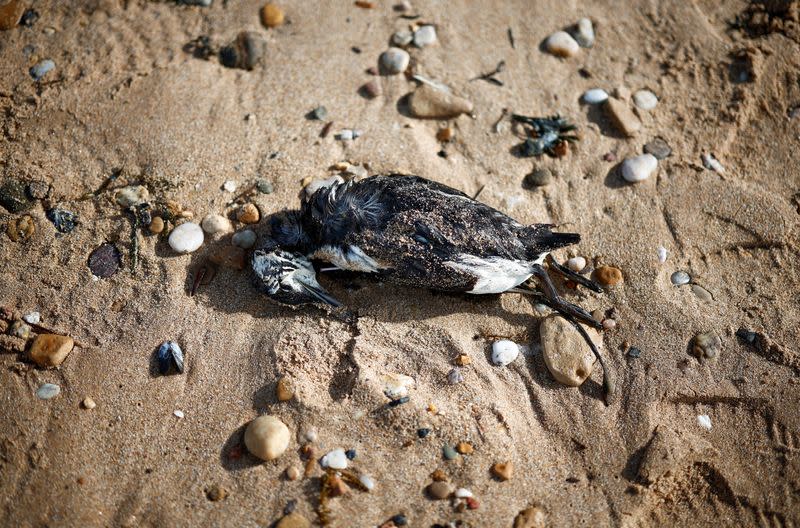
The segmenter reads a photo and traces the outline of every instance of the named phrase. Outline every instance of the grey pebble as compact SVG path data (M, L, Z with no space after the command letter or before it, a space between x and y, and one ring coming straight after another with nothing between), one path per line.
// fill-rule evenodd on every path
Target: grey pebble
M657 137L644 145L644 152L651 154L659 160L662 160L670 156L672 152L671 148L664 139Z
M549 168L538 168L526 175L523 181L523 187L529 189L548 185L552 180L552 174Z
M379 63L382 72L391 75L402 73L406 70L410 62L410 56L405 50L395 47L391 47L380 55Z
M691 288L692 292L703 302L712 302L713 298L712 294L707 290L701 286L694 284Z
M319 106L310 112L310 118L322 121L326 119L328 115L328 112L325 106Z
M449 384L456 384L460 383L464 381L464 377L461 371L457 366L448 373L447 377Z
M42 77L55 68L55 63L49 59L44 59L29 69L29 73L34 80L39 81Z
M270 194L274 191L274 187L272 183L268 180L264 179L260 179L256 181L256 186L259 192L263 194Z
M392 44L399 47L404 47L411 43L414 37L413 32L406 30L402 30L393 34L392 39Z
M443 455L445 459L449 460L453 460L457 458L458 454L456 450L450 445L446 443L443 447Z
M39 399L44 400L48 400L53 398L59 395L61 390L59 385L49 383L45 383L36 391L36 395Z
M672 274L670 279L672 284L678 286L688 284L691 280L691 278L687 272L683 271L677 271Z
M253 230L248 229L235 233L232 237L232 241L233 245L240 247L244 249L250 249L255 245L257 237L256 233Z

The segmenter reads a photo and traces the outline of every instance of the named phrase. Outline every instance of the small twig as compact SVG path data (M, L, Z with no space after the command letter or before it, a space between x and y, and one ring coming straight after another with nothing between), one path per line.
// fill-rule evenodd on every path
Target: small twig
M512 48L512 49L516 49L515 44L514 36L513 35L513 31L511 27L507 28L507 33L510 44Z
M471 199L476 200L480 194L481 194L484 189L486 185L482 185L474 195Z
M471 79L470 78L470 82L477 80L483 80L489 82L498 86L503 86L502 82L494 77L495 75L504 71L506 64L504 60L501 60L497 65L493 71L481 74L478 76Z

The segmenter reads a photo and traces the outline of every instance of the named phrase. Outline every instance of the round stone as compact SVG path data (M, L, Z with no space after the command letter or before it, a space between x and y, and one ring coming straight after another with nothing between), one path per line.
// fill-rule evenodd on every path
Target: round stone
M656 95L652 92L648 90L639 90L633 94L633 101L635 105L639 108L643 110L651 110L655 108L658 103L658 99Z
M279 401L287 401L292 399L294 395L294 391L293 384L290 379L284 376L279 379L276 385L276 394Z
M595 35L592 22L589 18L581 18L577 23L573 32L572 35L578 44L582 47L587 48L591 48L595 40Z
M659 160L665 159L671 155L671 148L663 138L657 137L651 141L644 145L644 152L654 155Z
M92 410L92 409L96 408L96 404L94 400L92 399L93 398L86 396L82 402L83 407L88 410Z
M595 270L595 277L601 285L608 286L614 286L624 281L623 275L620 269L610 266L601 266Z
M165 224L163 219L159 216L154 216L151 220L151 222L147 229L154 234L159 234L164 231Z
M420 48L436 43L437 37L435 27L431 25L424 25L415 31L413 38L414 45Z
M449 497L454 491L454 486L448 482L444 481L438 481L432 483L428 485L427 489L428 493L432 499L437 500L443 500Z
M372 79L366 83L360 88L360 92L366 97L372 99L379 96L382 92L380 83L376 79Z
M231 240L234 245L244 249L248 249L252 248L256 244L257 236L255 232L249 229L245 229L234 234Z
M285 452L289 445L290 441L290 433L288 427L277 417L269 415L263 415L250 422L245 432L244 439L245 444L249 452L263 460L273 460L279 457Z
M348 465L348 459L344 450L342 448L331 451L322 457L320 463L323 468L342 469L346 469Z
M237 219L241 222L245 224L253 224L257 223L260 219L260 213L258 209L253 203L248 203L243 205L240 209L237 214Z
M175 251L179 253L190 253L196 250L203 244L204 238L203 230L198 224L191 222L186 222L174 228L170 234L168 240L170 247Z
M553 55L561 57L571 57L578 53L580 47L578 43L570 34L564 31L558 31L549 36L545 41L545 49Z
M381 54L379 61L379 65L382 71L390 75L398 74L404 72L407 68L410 62L410 55L404 50L396 47L392 47Z
M269 3L264 5L261 11L261 19L263 24L268 28L274 28L280 26L284 23L285 17L283 10L275 4Z
M676 286L679 286L687 284L691 281L691 277L687 272L683 271L676 271L671 275L670 279L672 284Z
M402 47L406 46L411 43L414 39L414 34L410 31L406 30L402 30L393 34L392 39L392 44L395 46Z
M572 271L578 273L585 269L587 263L585 258L580 256L569 258L567 262L567 267Z
M621 166L621 172L622 176L627 182L634 183L646 180L656 170L658 163L657 158L651 154L644 154L624 160Z
M110 243L104 243L92 251L88 259L88 265L93 275L102 278L107 278L113 275L119 269L121 262L121 254L114 244Z
M59 395L61 390L59 385L49 383L45 383L39 387L39 388L36 392L36 396L40 399L44 400L48 400L53 398Z
M233 226L229 219L219 214L209 214L204 217L201 223L202 228L206 233L210 234L227 233L233 231Z
M590 104L597 104L605 102L609 96L605 90L598 88L587 90L587 91L583 93L582 98L583 102Z
M569 322L558 316L553 315L544 319L540 325L540 335L543 358L548 369L557 381L568 386L579 386L590 376L596 359L590 348L581 335ZM599 350L602 346L602 341L597 332L592 328L584 328Z
M700 359L708 358L709 359L714 358L719 354L721 347L721 340L714 332L703 332L694 337L693 342L693 354Z
M71 337L54 334L41 334L36 336L29 351L29 356L35 363L41 367L57 367L65 360L67 356L72 350L74 345L74 341Z
M299 478L300 474L300 470L295 466L291 466L286 469L286 475L288 479L288 480L293 481L297 480Z
M495 365L506 366L514 361L519 356L519 346L515 343L509 340L500 340L493 343L491 359Z
M374 481L369 475L363 474L359 476L359 481L364 487L368 491L372 491L375 486Z
M532 172L526 175L523 181L523 188L531 189L548 185L552 180L552 173L550 169L539 167Z

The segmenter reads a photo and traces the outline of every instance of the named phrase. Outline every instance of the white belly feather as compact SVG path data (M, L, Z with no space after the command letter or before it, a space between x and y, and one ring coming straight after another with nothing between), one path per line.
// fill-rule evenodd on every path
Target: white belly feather
M547 253L543 253L533 262L504 259L499 257L493 257L483 258L466 254L459 255L455 261L444 262L449 267L466 272L478 278L472 290L466 292L473 294L493 294L505 292L523 283L531 277L533 265L542 263Z

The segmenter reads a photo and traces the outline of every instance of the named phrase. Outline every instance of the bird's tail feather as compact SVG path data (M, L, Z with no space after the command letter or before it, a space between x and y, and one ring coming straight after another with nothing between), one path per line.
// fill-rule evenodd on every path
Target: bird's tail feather
M546 225L534 225L527 228L529 235L530 243L538 249L548 251L575 244L580 241L580 234L574 233L563 233L550 231L552 226Z

